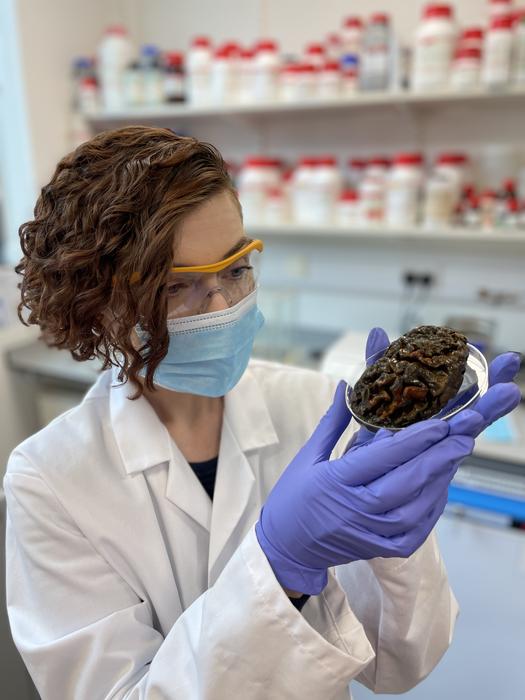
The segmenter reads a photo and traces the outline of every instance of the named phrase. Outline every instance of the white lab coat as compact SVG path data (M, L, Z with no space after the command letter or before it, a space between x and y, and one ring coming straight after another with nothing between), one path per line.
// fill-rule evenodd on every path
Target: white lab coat
M12 634L43 700L155 699L192 700L338 700L349 697L349 683L354 678L378 692L404 692L427 675L450 644L457 608L433 534L411 558L355 562L330 572L328 587L297 612L278 583L254 535L254 524L270 488L312 431L333 398L334 382L319 373L254 360L235 389L226 397L216 485L213 505L146 398L129 402L130 385L118 384L111 370L103 373L82 403L21 444L11 456L4 484L8 504L7 541L7 598Z

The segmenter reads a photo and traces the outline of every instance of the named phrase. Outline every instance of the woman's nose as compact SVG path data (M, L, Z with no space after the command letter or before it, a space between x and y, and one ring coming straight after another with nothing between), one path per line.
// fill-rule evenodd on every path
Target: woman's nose
M207 307L206 312L212 313L210 312L220 311L228 309L230 305L227 299L223 294L222 290L216 290L211 293L209 298Z

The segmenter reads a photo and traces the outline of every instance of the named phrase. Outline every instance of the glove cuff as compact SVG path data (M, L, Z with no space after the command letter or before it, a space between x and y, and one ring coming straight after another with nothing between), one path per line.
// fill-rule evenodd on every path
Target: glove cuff
M321 569L311 568L289 559L280 553L271 543L265 535L260 519L255 526L255 530L258 542L261 548L269 562L276 578L281 585L285 588L305 594L313 595L317 595L326 587L328 580L328 576L327 569Z

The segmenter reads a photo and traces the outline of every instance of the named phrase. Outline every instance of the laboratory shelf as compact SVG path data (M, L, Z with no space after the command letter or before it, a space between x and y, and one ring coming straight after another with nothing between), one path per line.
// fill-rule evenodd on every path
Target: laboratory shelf
M457 227L430 230L420 227L392 228L385 225L376 228L357 227L353 228L335 225L313 225L282 224L278 225L245 225L250 236L264 239L283 238L295 238L316 242L330 240L384 244L388 241L424 245L429 244L466 245L484 246L489 245L498 247L503 245L506 250L513 249L525 252L525 230L486 230Z
M277 101L252 103L240 103L205 105L167 104L152 106L129 107L121 110L112 110L101 109L85 115L90 123L115 123L145 121L166 121L215 117L283 115L297 113L315 113L378 107L399 107L422 108L455 105L509 104L525 99L525 86L513 86L503 90L491 91L480 89L459 92L447 90L427 92L394 91L384 92L362 92L351 96L326 99L315 99L292 102Z

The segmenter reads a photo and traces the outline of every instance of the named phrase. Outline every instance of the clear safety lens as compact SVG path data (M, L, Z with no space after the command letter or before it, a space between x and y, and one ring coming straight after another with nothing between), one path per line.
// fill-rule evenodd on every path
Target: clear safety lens
M230 307L239 302L256 288L259 275L260 263L260 254L256 249L217 272L173 272L169 274L167 285L168 299L168 319L178 318L195 315L207 312L210 301L215 294L221 294Z

